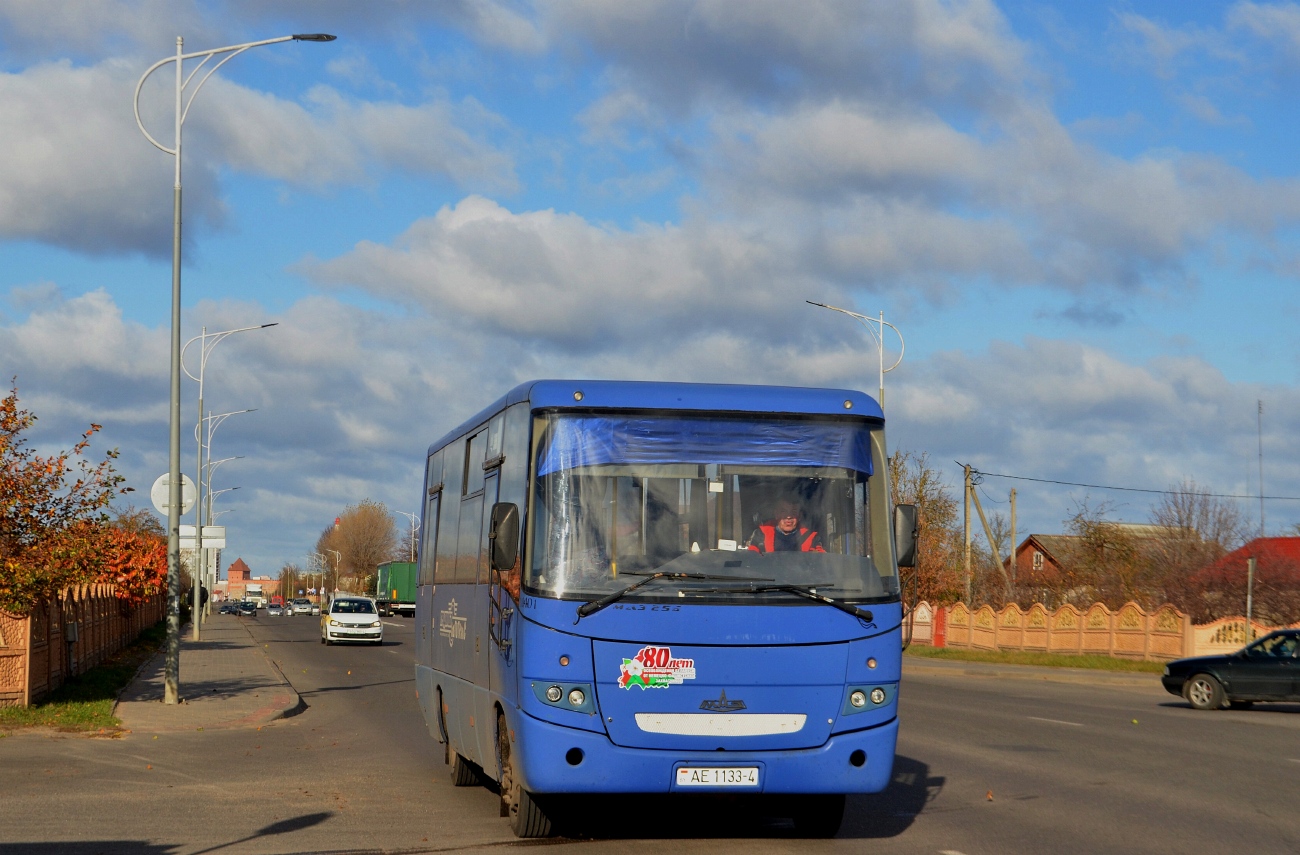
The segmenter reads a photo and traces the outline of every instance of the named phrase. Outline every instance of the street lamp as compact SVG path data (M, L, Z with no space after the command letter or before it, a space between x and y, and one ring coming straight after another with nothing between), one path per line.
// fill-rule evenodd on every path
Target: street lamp
M256 407L237 411L232 411L216 415L211 414L201 418L195 429L196 438L199 442L200 456L200 463L196 517L195 557L198 565L195 571L196 578L203 579L206 575L206 554L202 540L202 531L204 524L203 512L204 504L203 493L205 482L210 489L211 471L210 467L205 479L203 469L203 456L205 447L209 458L212 438L216 430L224 420L231 416L255 411ZM194 620L193 625L193 640L197 641L200 637L199 620ZM199 595L200 591L196 590L194 596L195 614L198 614L200 600ZM201 428L207 421L207 440L203 441ZM219 463L238 458L228 458L217 462Z
M181 294L182 126L189 109L202 86L224 63L252 47L287 41L332 41L337 37L327 34L297 34L273 39L228 46L187 54L183 53L183 38L176 37L176 55L156 62L140 78L134 94L134 111L138 127L149 142L174 158L172 284L171 329L168 531L168 605L167 650L164 673L165 679L164 704L179 704L179 634L180 552L179 523L182 498L180 460ZM147 78L155 71L170 62L175 62L174 129L174 145L169 147L157 141L144 126L139 109L140 92ZM184 89L210 59L220 54L230 54L212 67L196 85L188 100L184 103ZM183 71L184 60L202 57L199 63L186 78Z
M334 554L335 558L335 570L333 590L332 593L338 589L339 581L339 562L342 554L339 551L331 549L327 549L326 551Z
M882 311L879 318L873 318L845 309L806 299L806 303L847 315L857 320L870 334L878 346L879 356L879 404L883 410L884 404L884 374L894 369L901 363L905 346L902 335L894 325L884 321ZM883 327L890 327L898 337L900 342L900 354L894 364L887 368L884 365ZM870 323L878 324L878 331L867 324Z
M242 455L234 456L203 464L203 452L206 446L210 455L210 449L200 440L200 468L198 473L196 511L196 530L195 551L198 578L212 582L209 590L214 590L217 579L215 569L208 568L206 549L203 544L203 526L215 524L215 518L212 511L211 490L212 473L223 463L244 458ZM205 610L204 619L209 615Z
M412 563L416 561L416 533L420 526L420 518L418 514L397 511L395 512L411 519L410 559Z
M204 383L206 364L211 353L219 343L234 333L269 328L279 324L275 322L264 324L244 327L208 334L204 325L201 331L201 335L190 339L181 350L181 366L186 375L198 383L198 422L196 426L196 438L198 449L197 477L198 493L195 512L196 516L196 557L201 570L206 563L206 554L202 546L203 532L204 451L205 445L200 431L204 412ZM200 341L200 351L197 377L185 366L184 357L189 347L196 341ZM209 508L208 517L210 523L211 517ZM195 627L196 637L198 628L196 623Z

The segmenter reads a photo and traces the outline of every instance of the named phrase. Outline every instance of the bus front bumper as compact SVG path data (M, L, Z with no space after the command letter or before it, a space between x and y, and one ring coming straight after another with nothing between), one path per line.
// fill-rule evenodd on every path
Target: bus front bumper
M795 793L874 793L885 789L891 776L898 730L898 718L873 728L834 735L826 743L815 748L765 751L671 750L628 748L614 745L605 734L564 727L539 720L517 712L514 750L522 786L532 793L661 793L666 792ZM738 786L680 786L678 770L683 767L698 769L756 769L755 783Z

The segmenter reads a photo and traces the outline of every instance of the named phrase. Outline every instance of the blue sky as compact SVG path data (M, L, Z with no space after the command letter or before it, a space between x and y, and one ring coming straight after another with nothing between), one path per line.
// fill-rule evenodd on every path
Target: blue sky
M1297 460L1300 189L1293 155L1300 62L1300 5L1289 3L722 2L347 2L118 0L58 3L0 0L0 300L0 368L40 418L37 442L63 448L95 420L145 505L148 485L165 469L172 162L136 130L129 103L137 79L183 35L187 51L299 32L335 32L336 43L261 46L231 61L202 90L185 125L184 335L274 321L280 326L223 341L209 364L207 403L217 412L257 407L220 427L213 456L244 455L219 470L230 549L261 573L304 560L319 531L345 506L369 497L406 511L417 502L422 451L431 440L521 380L557 376L876 387L874 346L849 319L805 305L807 298L884 316L906 336L906 360L886 380L891 445L928 454L955 485L961 462L1026 478L1163 489L1188 479L1219 494L1259 491L1256 401L1264 400L1265 493L1300 497ZM1080 500L1113 501L1115 519L1145 521L1151 497L1018 481L1020 531L1057 532ZM168 76L144 89L145 119L169 138ZM1266 503L1270 534L1300 523L1300 501ZM1012 482L988 478L987 500L1003 501ZM184 414L194 413L195 384L186 383ZM1240 501L1241 512L1258 522L1258 502Z

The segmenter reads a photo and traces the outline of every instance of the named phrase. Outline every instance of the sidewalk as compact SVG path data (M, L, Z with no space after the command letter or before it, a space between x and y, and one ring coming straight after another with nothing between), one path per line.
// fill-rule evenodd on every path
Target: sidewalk
M300 697L254 639L241 617L213 614L202 627L200 642L192 641L192 627L182 628L179 667L180 704L163 704L165 651L161 651L144 666L120 696L113 714L120 719L125 730L135 733L153 733L257 727L300 710Z
M930 659L925 657L904 655L902 662L903 677L910 675L956 676L1039 681L1064 683L1120 686L1139 689L1154 688L1163 691L1159 673L1119 672L1080 668L1068 668Z

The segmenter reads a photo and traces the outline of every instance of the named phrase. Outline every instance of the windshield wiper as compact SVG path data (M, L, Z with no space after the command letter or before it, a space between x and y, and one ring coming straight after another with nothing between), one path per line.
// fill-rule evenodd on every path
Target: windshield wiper
M827 605L867 621L874 621L873 613L850 603L834 599L818 592L816 588L823 586L803 586L791 584L775 584L773 585L753 585L743 588L720 588L703 590L699 593L764 593L785 592Z
M583 604L578 607L575 624L582 618L601 610L647 584L663 578L674 579L713 581L770 582L775 580L770 579L681 572L656 572L633 584L606 596Z

